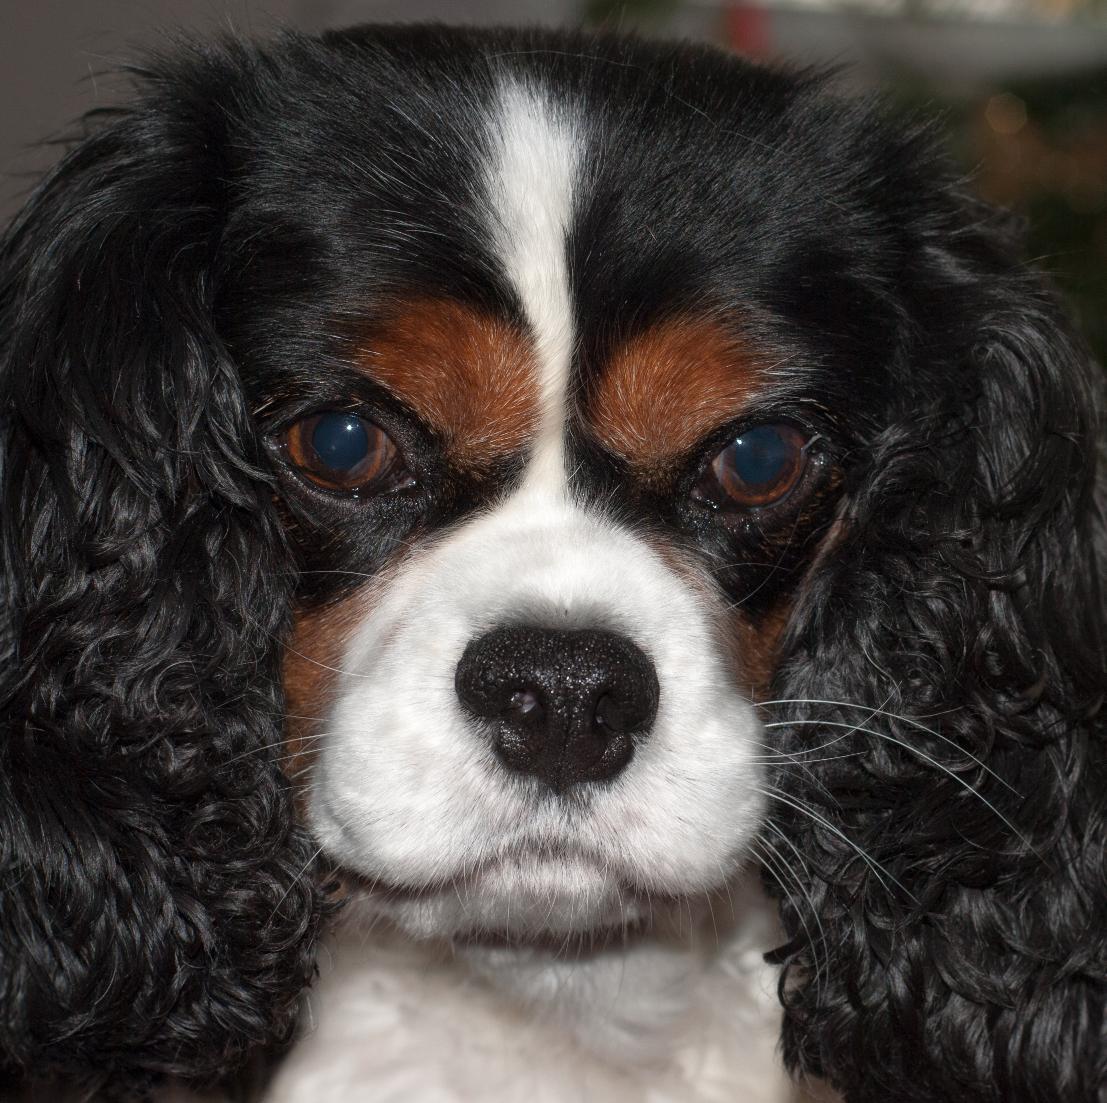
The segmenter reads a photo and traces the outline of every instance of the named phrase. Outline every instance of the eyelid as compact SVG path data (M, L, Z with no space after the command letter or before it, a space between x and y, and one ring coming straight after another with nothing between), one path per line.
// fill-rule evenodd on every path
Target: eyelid
M371 417L356 411L331 408L318 410L300 417L289 423L274 436L286 463L296 474L318 490L336 496L350 498L372 498L414 485L415 480L408 466L402 450L390 432ZM342 468L331 468L316 450L311 436L321 420L329 415L339 415L360 423L368 436L365 460L375 460L374 465L345 481Z
M734 427L710 449L692 488L692 498L715 509L728 512L755 513L772 509L791 497L804 483L809 466L809 454L813 446L824 437L789 421L762 420ZM784 442L786 450L780 455L779 482L775 484L771 481L774 473L770 470L768 481L749 481L748 474L740 471L740 459L757 461L757 452L738 453L738 460L727 454L745 438L764 430L774 430Z

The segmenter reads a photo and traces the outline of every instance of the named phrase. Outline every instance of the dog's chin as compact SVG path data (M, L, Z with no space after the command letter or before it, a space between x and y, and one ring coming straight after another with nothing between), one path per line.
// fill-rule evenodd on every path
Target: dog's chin
M351 893L353 906L365 915L387 918L412 939L445 940L454 944L475 947L591 951L638 934L649 925L651 908L649 898L626 885L611 871L585 858L537 856L524 858L499 859L469 870L435 887L404 888L382 881L360 881Z

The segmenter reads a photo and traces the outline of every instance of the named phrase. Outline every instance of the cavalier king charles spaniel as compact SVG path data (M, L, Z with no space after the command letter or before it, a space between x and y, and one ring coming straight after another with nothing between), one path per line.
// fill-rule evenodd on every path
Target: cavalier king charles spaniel
M8 229L0 251L0 1068L31 1099L171 1097L207 1087L280 1103L374 1100L782 1101L793 1092L787 1073L824 1081L850 1103L1094 1103L1107 1081L1107 789L1100 378L1054 295L1021 255L1012 221L974 200L925 125L834 94L825 74L760 67L709 48L563 33L369 27L311 37L181 48L138 69L131 105L100 112Z

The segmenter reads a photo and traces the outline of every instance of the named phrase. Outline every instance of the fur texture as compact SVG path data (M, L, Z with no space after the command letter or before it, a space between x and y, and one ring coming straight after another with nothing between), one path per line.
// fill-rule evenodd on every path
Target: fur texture
M635 1033L668 1012L659 916L701 909L757 859L780 908L784 1058L793 1071L828 1078L850 1102L1095 1103L1107 1082L1107 774L1101 378L1049 288L1021 259L1011 222L973 201L924 128L830 94L824 75L766 70L704 48L531 32L364 28L312 38L188 48L137 71L134 103L101 116L33 195L0 245L0 1008L0 1059L11 1076L118 1095L233 1078L245 1062L286 1043L312 971L330 867L339 866L353 923L385 924L401 946L370 942L359 967L385 1008L403 1005L405 963L433 944L455 950L478 979L473 1023L511 1021L507 1007L542 1003L553 1026L520 1028L521 1079L554 1036L631 1061ZM617 775L558 795L503 763L489 729L459 707L452 674L468 641L514 623L622 633L651 659L661 688L656 721ZM388 434L410 477L394 492L346 496L319 489L289 458L288 428L327 409L355 413ZM664 1074L712 1099L740 1091L741 1046L764 1029L720 1012L741 930L718 942L672 1036L693 1030L704 1063ZM715 459L751 425L802 433L801 481L780 502L740 511L703 495ZM403 1072L442 1017L413 1015L386 1053L360 987L335 993L339 1043ZM645 1016L618 1043L619 1015L592 1032L577 990L619 999L610 958L591 952L615 930ZM274 1099L313 1099L311 1053L311 1036L274 1080ZM426 972L425 997L464 1012L456 964ZM307 1061L309 1088L281 1096ZM557 980L570 949L582 970Z
M15 1069L141 1085L167 1074L212 1077L241 1062L253 1047L286 1037L311 969L321 904L309 869L314 848L292 820L290 799L276 762L282 727L276 643L285 630L292 578L271 498L272 481L237 373L213 324L211 268L225 191L203 134L222 127L217 110L183 93L184 71L147 72L142 102L105 120L37 190L4 238L0 260L3 595L0 768L0 1004L4 1009L0 1053Z
M803 620L794 623L780 677L782 754L803 754L814 733L840 757L778 780L792 803L778 802L774 818L809 872L810 900L782 900L793 943L782 951L788 1061L830 1075L850 1099L1095 1100L1106 1090L1107 846L1102 515L1096 503L1097 454L1102 436L1100 385L1056 305L987 214L962 201L938 218L924 239L931 264L908 277L923 302L943 320L918 332L917 359L849 502L836 550L811 581ZM802 924L803 906L819 919L817 939Z

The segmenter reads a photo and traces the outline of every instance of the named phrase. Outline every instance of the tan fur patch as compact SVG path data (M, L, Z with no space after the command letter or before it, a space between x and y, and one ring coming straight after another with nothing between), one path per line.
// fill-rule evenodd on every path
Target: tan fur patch
M788 596L767 613L756 620L740 609L727 611L723 614L721 635L737 685L751 701L766 701L780 657L780 645L794 606L794 599ZM719 592L710 581L702 566L685 552L664 540L652 539L647 542L671 571L697 592L709 607L716 607L720 599Z
M356 629L372 608L376 586L370 583L337 602L317 609L294 612L292 633L286 644L282 662L282 678L285 696L286 714L283 768L298 794L302 794L313 762L326 735L326 718L333 700L334 688L348 644Z
M765 614L755 621L739 608L729 616L729 642L739 684L754 702L767 700L780 659L781 644L794 609L803 602L806 590L826 560L836 552L847 531L847 525L839 518L820 539L818 550L798 586ZM832 477L832 486L839 481L840 475L836 472Z
M481 471L498 459L520 449L534 431L539 417L539 383L533 350L525 334L507 322L453 301L430 299L406 303L361 343L357 360L359 368L409 407L441 435L448 457L461 467Z
M615 349L589 402L588 418L600 443L638 468L649 471L677 458L718 425L740 414L757 390L761 381L757 358L741 339L712 321L678 318L653 327Z
M794 606L792 600L784 600L768 613L754 620L742 612L732 614L730 622L730 640L737 680L742 691L754 702L767 700L780 658L780 645Z

